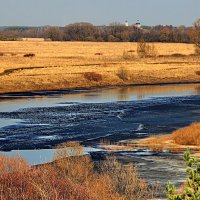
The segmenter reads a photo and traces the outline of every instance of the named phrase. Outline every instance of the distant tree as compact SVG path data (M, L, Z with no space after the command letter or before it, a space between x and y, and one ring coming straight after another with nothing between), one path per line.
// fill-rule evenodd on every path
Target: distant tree
M196 34L200 32L200 20L198 20L194 23L194 27L186 27L182 26L178 27L157 25L159 26L143 26L142 29L138 28L133 25L128 26L128 27L121 23L116 22L112 23L108 26L94 26L93 24L85 22L81 22L68 25L64 27L52 27L48 26L40 27L16 27L0 28L0 40L15 40L19 38L50 38L54 41L102 41L135 42L139 42L140 38L144 38L146 42L179 42L190 43L192 42L198 45L198 34Z
M196 53L199 54L200 54L200 18L196 21L195 21L193 25L194 25L194 29L190 31L190 36L193 43L195 44L196 48Z
M64 36L64 34L62 30L60 28L56 27L50 27L46 30L46 34L47 38L49 38L53 41L62 41Z
M200 29L200 18L193 23L193 24L196 29Z
M173 38L173 34L170 28L168 27L163 27L160 31L160 41L163 42L172 42Z
M120 26L124 26L126 25L119 22L113 22L108 25L112 27L114 26L118 26L116 27Z
M96 27L93 24L85 22L79 22L81 23L77 23L71 24L69 25L64 28L65 36L65 40L76 41L95 41L96 37L99 37L98 31Z
M112 35L108 35L107 40L109 42L119 42L119 39L116 37Z
M17 39L17 38L16 34L7 32L8 33L0 33L0 41L16 41Z
M128 27L127 27L123 25L114 25L110 27L111 34L109 35L113 35L113 36L118 39L115 40L120 41L129 41L130 39Z

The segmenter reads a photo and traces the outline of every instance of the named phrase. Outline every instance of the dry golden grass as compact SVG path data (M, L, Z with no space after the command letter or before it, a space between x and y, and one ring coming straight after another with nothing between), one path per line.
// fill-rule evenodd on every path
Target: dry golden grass
M3 56L0 56L0 93L11 92L36 91L49 90L70 89L80 87L107 86L116 85L165 83L178 82L196 82L200 81L198 73L200 61L198 56L188 56L180 57L168 56L152 58L137 58L137 43L106 43L84 42L50 42L39 40L27 40L27 41L5 42L0 42L0 51ZM189 55L194 53L194 46L191 44L174 44L154 43L159 55L165 55L180 54ZM94 72L102 76L102 81L92 81L85 78L84 74L90 72ZM128 79L123 80L118 77L118 71L123 68L128 72ZM124 52L131 52L131 59L124 58ZM25 54L35 54L35 57L24 57Z
M154 150L164 150L162 149L169 150L174 152L178 152L183 151L189 147L191 149L195 150L196 155L200 156L200 123L193 123L192 125L177 130L168 135L162 135L154 136L147 138L134 141L129 141L131 142L127 145L134 147L135 148L141 147L145 147Z
M195 123L189 126L178 130L172 133L172 136L171 136L175 143L182 145L189 145L200 146L200 123Z
M42 42L46 39L42 38L23 38L20 40L24 41L35 42Z

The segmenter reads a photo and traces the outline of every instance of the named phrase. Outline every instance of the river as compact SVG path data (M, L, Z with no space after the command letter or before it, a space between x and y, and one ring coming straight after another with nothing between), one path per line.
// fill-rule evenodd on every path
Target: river
M200 84L178 84L174 85L134 86L125 87L84 90L42 92L0 95L0 149L2 154L11 155L21 154L32 164L39 164L52 161L54 145L67 141L79 141L87 147L86 152L100 151L98 144L105 138L112 142L117 142L123 140L147 137L153 134L167 134L176 129L190 124L194 122L200 121ZM182 182L185 175L181 154L174 155L169 153L157 153L139 149L135 151L116 152L116 155L125 162L134 162L139 168L142 177L146 178L151 182L159 181L164 184L170 177L173 183ZM176 176L170 176L176 172ZM148 174L149 170L153 172Z

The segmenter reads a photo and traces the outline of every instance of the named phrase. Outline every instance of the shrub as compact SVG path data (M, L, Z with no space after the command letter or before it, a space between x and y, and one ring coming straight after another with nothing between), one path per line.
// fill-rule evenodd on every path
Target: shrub
M111 156L111 157L106 158L108 159L99 163L99 167L100 173L104 174L102 175L107 175L111 180L115 191L119 194L124 197L125 200L133 200L148 199L153 197L155 191L151 190L148 184L143 180L139 178L137 172L135 168L132 164L125 165L119 162L116 158Z
M54 168L45 166L47 167L37 167L25 172L18 171L11 173L6 173L0 176L1 193L0 194L1 199L18 200L22 199L26 200L43 199L47 199L51 200L58 199L67 199L88 200L92 200L91 196L85 187L74 183L70 180L64 177L55 170Z
M104 54L102 53L98 52L100 53L96 53L94 54L100 56Z
M134 50L129 50L126 52L130 53L134 53L136 51Z
M198 74L200 77L200 71L197 71L195 72L197 76Z
M22 158L18 156L16 157L12 157L0 156L0 175L8 173L12 173L20 171L22 172L30 169L30 168L27 162L22 159Z
M84 78L90 81L94 81L97 82L102 81L103 77L102 79L102 75L95 72L85 72L84 74Z
M138 177L136 170L133 165L124 165L118 161L113 157L109 157L106 161L102 162L98 161L94 162L91 160L90 156L86 155L83 156L83 147L78 143L73 143L71 142L58 145L55 155L55 159L52 163L33 167L29 167L23 159L0 157L0 184L1 188L0 195L0 199L18 200L21 199L27 200L42 199L55 200L53 199L96 200L106 200L110 199L117 200L133 200L148 199L152 197L153 193L146 183Z
M179 53L175 53L170 55L173 57L186 57L186 55L184 54Z
M123 67L122 67L118 70L117 75L121 80L126 81L129 79L129 71Z
M35 54L33 53L27 53L29 54L24 54L24 57L35 57Z
M200 163L196 158L191 156L190 153L189 149L185 152L184 159L184 160L188 168L187 169L188 179L186 180L186 184L181 192L178 193L175 186L172 185L168 182L166 189L166 192L165 192L168 199L169 200L199 200L200 198Z
M11 56L16 56L18 54L11 52L13 53L10 53Z
M1 185L0 199L18 200L22 199L26 200L43 199L47 199L51 200L58 199L66 199L89 200L93 200L92 196L89 192L86 187L76 183L71 180L67 177L65 177L63 172L55 165L51 164L52 165L45 165L31 168L24 160L18 157L11 158L2 156L0 158L0 187Z
M142 38L137 44L137 52L138 56L142 58L149 57L156 57L158 54L157 50L154 44L147 44Z
M93 164L88 156L83 156L83 148L79 143L75 142L68 142L70 143L65 143L57 146L54 158L56 162L55 163L57 169L61 171L65 177L67 177L74 182L78 183L82 183L87 180L88 180L92 173L93 168Z
M196 46L195 47L195 54L200 55L200 47Z
M123 57L122 55L123 59L127 60L131 60L135 58L135 57L133 53L135 52L133 51L129 50L131 51L124 51L123 53Z
M182 145L200 145L200 123L194 123L190 125L190 126L183 128L177 130L172 133L172 138L175 142L176 143Z

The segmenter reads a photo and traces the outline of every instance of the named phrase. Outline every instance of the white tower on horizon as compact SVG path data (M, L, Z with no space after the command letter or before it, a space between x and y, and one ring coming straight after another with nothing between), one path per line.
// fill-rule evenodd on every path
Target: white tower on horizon
M127 19L125 22L125 26L128 27L129 25Z
M141 24L139 20L138 19L135 25L136 27L141 28Z

